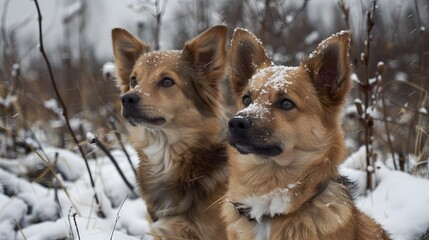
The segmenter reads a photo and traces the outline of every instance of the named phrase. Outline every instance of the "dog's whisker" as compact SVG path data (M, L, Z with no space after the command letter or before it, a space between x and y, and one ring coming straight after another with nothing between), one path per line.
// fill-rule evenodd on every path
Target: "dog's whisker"
M202 211L203 213L207 211L209 209L217 204L218 204L222 201L225 200L226 194L224 194L224 195L217 199L216 201L211 204L206 208Z
M228 130L228 129L229 128L225 127L223 128L218 132L218 136L222 139L226 139L227 134Z
M187 182L189 183L200 179L204 178L204 176L199 176L188 180Z
M204 69L205 68L213 63L215 61L211 60L213 61L210 61L203 65Z

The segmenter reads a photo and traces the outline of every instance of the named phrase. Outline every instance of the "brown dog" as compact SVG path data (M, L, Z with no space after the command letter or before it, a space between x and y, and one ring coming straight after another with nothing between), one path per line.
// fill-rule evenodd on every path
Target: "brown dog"
M227 182L227 167L226 144L219 134L226 122L219 104L219 82L225 77L227 68L226 38L227 32L225 26L215 26L187 42L181 51L172 50L166 51L149 51L149 46L122 29L113 29L112 33L114 53L118 76L118 83L122 94L122 114L129 122L130 140L138 152L140 159L138 174L138 186L154 222L151 227L151 235L165 239L226 239L225 228L220 215L220 205L216 202L225 194Z
M377 223L355 207L346 182L339 174L337 168L345 156L345 148L343 136L340 126L340 113L351 85L348 52L350 39L348 32L341 32L323 41L311 55L298 67L273 66L262 45L254 35L242 29L236 29L232 41L231 55L232 73L231 79L236 101L240 110L229 122L228 142L232 146L229 150L230 174L227 201L224 205L223 211L229 239L298 239L313 240L389 239L387 235Z

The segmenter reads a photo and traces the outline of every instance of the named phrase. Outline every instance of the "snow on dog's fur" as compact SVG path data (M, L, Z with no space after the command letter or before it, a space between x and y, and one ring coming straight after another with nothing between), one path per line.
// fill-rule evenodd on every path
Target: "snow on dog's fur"
M337 168L345 157L346 149L340 125L340 113L351 86L348 54L350 37L348 32L341 32L323 41L311 55L297 67L274 66L267 56L260 41L251 33L243 29L236 29L232 40L231 55L232 72L231 81L239 111L229 122L228 141L231 146L228 151L230 169L229 186L223 212L227 225L227 234L229 239L316 239L321 240L366 239L389 239L379 224L357 209L349 192L348 181L339 175Z
M225 77L227 66L226 39L227 32L225 26L215 26L185 43L183 50L149 51L149 46L123 29L114 29L112 33L114 53L118 76L118 83L122 96L122 115L129 123L130 140L138 152L140 159L138 174L138 184L141 194L147 205L149 213L154 221L151 227L151 234L157 237L177 239L226 239L225 228L220 215L220 205L216 203L226 191L227 171L226 145L219 133L226 123L219 104L219 82Z

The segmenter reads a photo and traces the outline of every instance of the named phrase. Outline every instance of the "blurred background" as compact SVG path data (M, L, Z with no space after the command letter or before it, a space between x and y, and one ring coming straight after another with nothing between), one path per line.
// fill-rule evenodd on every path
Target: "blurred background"
M350 100L344 113L344 128L351 153L362 145L370 146L376 160L376 154L392 158L395 169L414 171L417 175L420 169L427 169L429 148L428 137L429 34L427 29L429 22L429 2L425 0L381 0L377 1L349 0L251 0L238 1L222 0L217 1L203 0L90 0L39 0L43 19L43 34L46 52L53 68L54 76L67 108L72 127L81 145L86 146L86 132L93 132L110 148L116 148L115 132L127 135L120 116L119 92L115 86L110 30L116 26L126 29L150 44L152 49L181 49L184 42L213 25L224 24L229 26L229 39L235 27L247 28L260 38L276 64L294 66L307 57L320 41L341 30L350 29L354 35L350 55L354 70L353 78L354 84ZM71 149L77 148L66 128L61 107L52 87L46 65L39 50L37 11L32 0L0 0L0 157L17 158L45 145ZM226 104L232 104L228 91L228 78L224 83ZM411 160L413 169L409 168Z

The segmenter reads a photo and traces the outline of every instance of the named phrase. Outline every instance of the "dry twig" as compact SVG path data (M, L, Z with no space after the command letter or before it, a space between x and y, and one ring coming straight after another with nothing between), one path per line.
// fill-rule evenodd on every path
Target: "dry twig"
M111 161L121 177L124 182L131 191L131 192L135 194L134 189L132 185L127 179L121 169L114 157L111 154L104 144L99 141L97 137L93 136L90 140L89 138L89 143L94 144L96 144L106 155Z
M114 131L115 135L122 150L126 156L129 163L136 177L137 177L137 172L132 162L129 154L124 145L122 140L121 135L116 126L115 121L113 117L112 117L110 118L109 119L109 124L110 122L112 128Z
M114 234L117 223L119 221L120 217L119 215L122 208L124 204L128 197L128 195L127 195L122 202L118 210L115 222L113 228L110 239L111 240L113 239L113 234Z
M77 213L74 213L72 216L73 218L76 229L76 230L78 237L79 240L82 239L80 237L80 233L78 227L77 220L76 222L76 217Z
M42 16L39 5L37 0L34 0L36 7L38 16L39 34L39 45L40 43L39 49L47 65L50 78L52 84L57 97L61 106L63 110L63 114L66 125L69 131L85 162L87 170L89 174L91 185L93 189L94 193L94 197L97 204L99 208L97 213L104 218L104 213L102 212L99 199L95 190L95 185L89 165L88 160L84 152L82 147L76 137L71 127L67 112L67 108L60 94L54 78L52 68L48 58L45 51L43 43L42 24Z
M373 118L370 112L370 101L374 85L370 83L369 65L370 53L370 45L372 38L371 32L375 24L374 18L375 14L376 6L376 0L372 0L371 9L367 13L367 34L366 39L364 42L364 51L361 55L361 60L364 66L364 80L360 84L360 89L364 96L364 103L363 114L361 114L365 129L365 138L366 160L367 184L367 190L373 190L373 176L375 168L374 167L373 137Z

